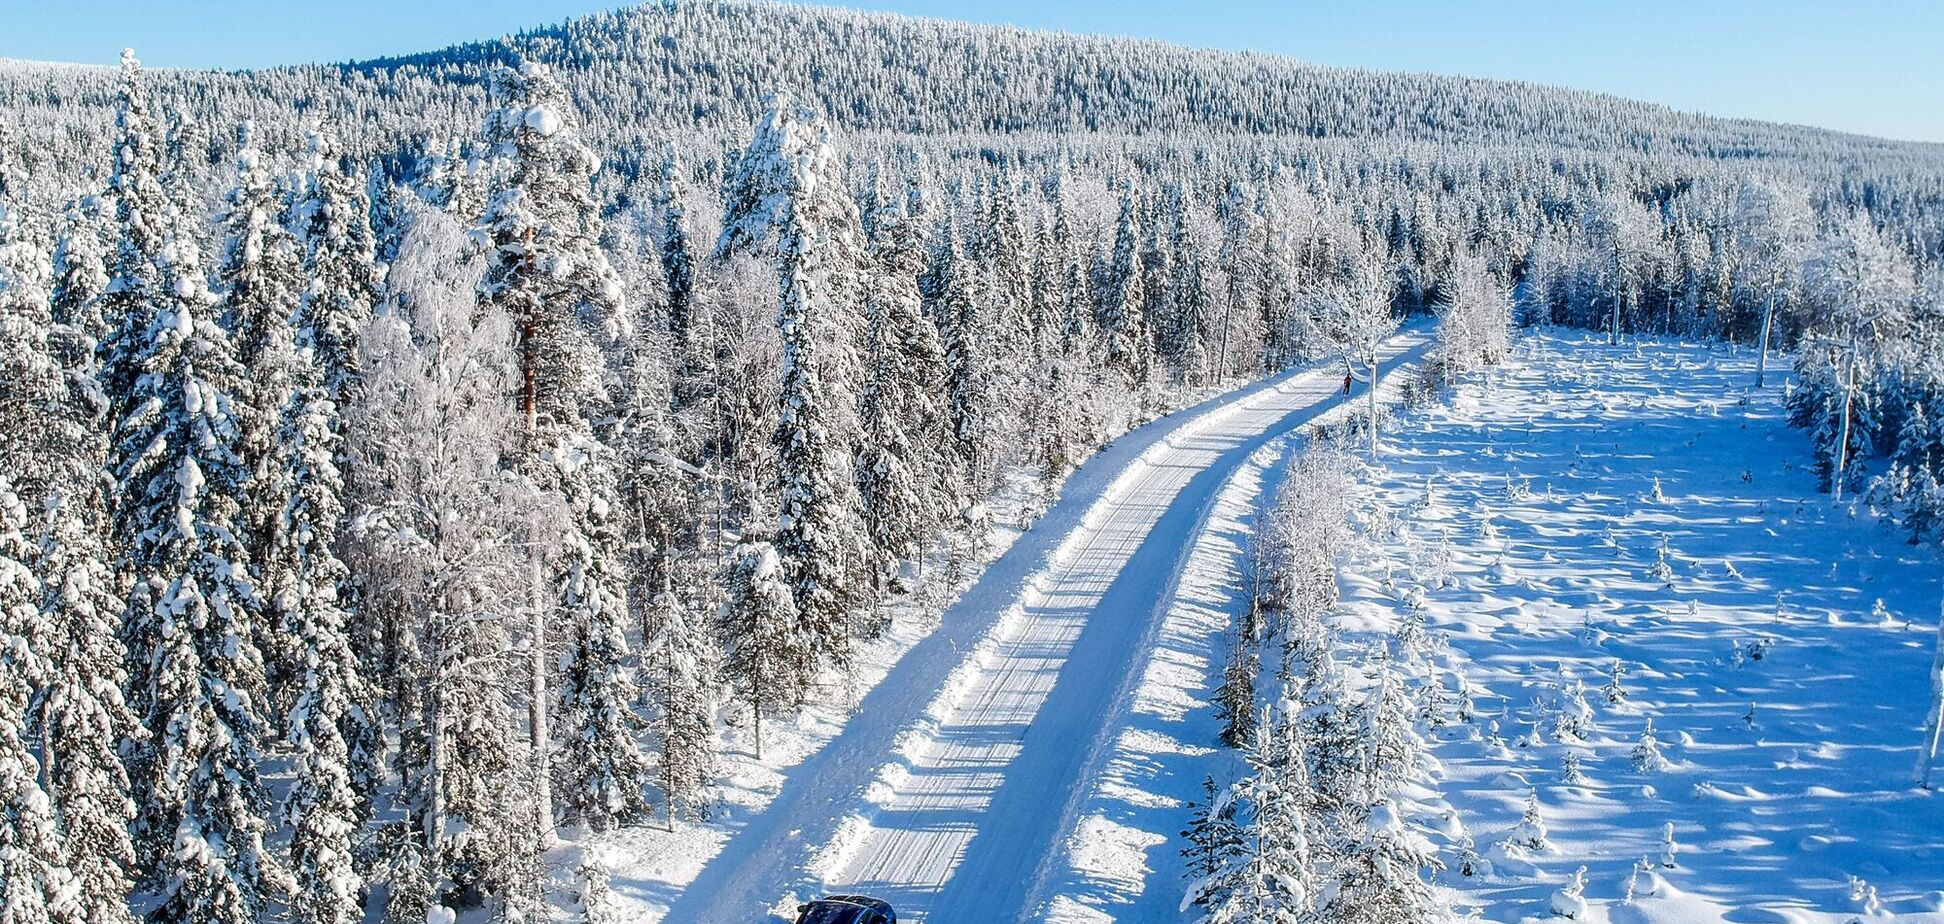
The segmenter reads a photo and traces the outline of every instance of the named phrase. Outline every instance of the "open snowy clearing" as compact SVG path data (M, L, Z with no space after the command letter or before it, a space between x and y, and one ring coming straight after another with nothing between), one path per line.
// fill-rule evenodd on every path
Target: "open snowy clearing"
M638 834L659 843L686 840L686 857L661 854L651 867L634 858L658 855L618 840L602 847L616 867L615 892L634 901L646 920L749 921L772 908L793 910L796 895L854 889L886 897L904 921L1015 920L1026 914L1036 877L1055 845L1078 775L1106 745L1105 729L1184 557L1189 538L1228 476L1262 446L1340 404L1340 374L1333 366L1277 378L1137 430L1092 459L1069 479L1060 501L947 611L940 626L901 655L827 742L700 833ZM1388 370L1422 353L1429 333L1408 330L1384 354Z
M1913 785L1938 608L1938 563L1862 505L1835 506L1815 486L1806 437L1787 426L1779 388L1751 394L1752 354L1650 341L1609 348L1599 336L1559 333L1529 337L1513 361L1458 388L1448 404L1408 416L1389 438L1383 464L1372 471L1372 544L1345 568L1344 630L1353 645L1393 630L1414 606L1450 647L1428 659L1455 695L1460 674L1477 702L1477 720L1432 731L1430 781L1414 795L1418 819L1444 848L1455 905L1497 922L1549 917L1551 894L1587 866L1586 920L1624 922L1839 922L1892 914L1909 921L1944 921L1944 815L1934 795ZM1534 791L1550 833L1550 847L1533 852L1498 847ZM1456 870L1462 837L1471 837L1487 868L1468 878ZM1635 757L1650 719L1661 759ZM1581 734L1561 731L1576 723L1580 698L1591 705ZM1612 703L1604 691L1616 663L1622 699ZM1581 781L1567 781L1567 754L1576 754ZM1675 848L1665 857L1664 832L1671 823Z

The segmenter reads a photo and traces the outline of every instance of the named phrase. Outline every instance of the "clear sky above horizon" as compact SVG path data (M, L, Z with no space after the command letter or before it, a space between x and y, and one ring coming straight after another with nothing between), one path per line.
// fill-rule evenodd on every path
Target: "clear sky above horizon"
M1896 138L1944 142L1944 3L1939 0L1639 0L1595 3L1576 0L1240 0L1202 4L1178 0L849 0L838 5L1044 29L1139 36L1196 46L1283 54L1330 65L1526 80L1604 92L1720 115L1793 122ZM151 66L244 68L411 53L544 25L623 3L599 0L63 0L0 0L0 57L107 64L128 44Z

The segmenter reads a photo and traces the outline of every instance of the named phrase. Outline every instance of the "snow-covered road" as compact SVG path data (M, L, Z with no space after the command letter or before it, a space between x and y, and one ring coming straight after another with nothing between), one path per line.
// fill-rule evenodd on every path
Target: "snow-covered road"
M1076 473L1060 503L948 612L939 631L909 652L865 699L840 736L794 772L775 801L747 823L674 903L665 921L752 922L789 892L860 891L889 899L904 920L949 923L1019 921L1064 827L1081 775L1097 762L1116 702L1131 681L1142 643L1173 586L1189 542L1214 497L1233 472L1257 447L1341 403L1340 372L1327 368L1282 377L1131 434ZM1430 333L1419 329L1397 336L1384 356L1387 373L1426 349Z

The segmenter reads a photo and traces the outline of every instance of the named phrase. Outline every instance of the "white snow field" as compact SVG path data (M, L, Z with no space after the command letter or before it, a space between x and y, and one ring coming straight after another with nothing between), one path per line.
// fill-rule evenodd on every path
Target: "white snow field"
M904 921L987 922L1035 919L1029 903L1043 866L1049 866L1085 770L1101 763L1117 703L1139 678L1133 670L1162 613L1193 536L1224 483L1262 447L1341 405L1339 368L1327 366L1272 379L1138 429L1094 457L1069 479L1057 504L979 577L929 634L896 659L825 745L782 773L758 798L731 808L703 830L653 840L685 839L696 862L647 867L635 863L627 841L607 843L617 893L634 901L643 921L756 922L772 910L793 915L795 900L821 892L858 891L886 898ZM1429 345L1428 330L1406 329L1385 350L1387 381Z
M1451 867L1438 875L1458 907L1492 921L1552 920L1551 895L1587 866L1585 921L1662 924L1944 919L1944 801L1913 784L1941 589L1939 563L1862 504L1837 506L1816 490L1806 435L1787 427L1781 387L1751 393L1752 354L1654 341L1609 348L1600 335L1557 333L1531 336L1507 367L1473 377L1446 404L1409 415L1389 434L1382 464L1371 471L1373 541L1345 567L1344 641L1358 647L1392 630L1419 605L1432 632L1449 640L1426 657L1455 699L1457 674L1473 687L1478 719L1431 730L1427 781L1407 797ZM1498 847L1535 791L1552 846L1528 852ZM1468 834L1491 869L1467 878L1454 868L1461 834ZM1564 730L1578 712L1575 680L1590 708L1582 738ZM1634 756L1650 719L1662 761ZM1603 694L1613 664L1622 667L1620 703ZM1566 754L1577 754L1582 781L1566 781ZM1671 823L1675 850L1664 858L1663 834Z

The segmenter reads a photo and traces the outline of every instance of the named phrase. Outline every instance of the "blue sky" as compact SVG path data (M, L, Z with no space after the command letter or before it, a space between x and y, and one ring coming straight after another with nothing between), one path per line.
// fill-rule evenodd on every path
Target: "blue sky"
M978 4L942 0L851 0L843 5L1028 27L1143 36L1205 47L1274 52L1325 64L1529 80L1606 92L1717 114L1797 122L1884 136L1944 142L1944 0L1631 0L1368 0L987 0ZM598 0L35 0L0 0L0 56L110 64L122 46L133 44L150 65L238 68L407 53L500 34L618 5Z

